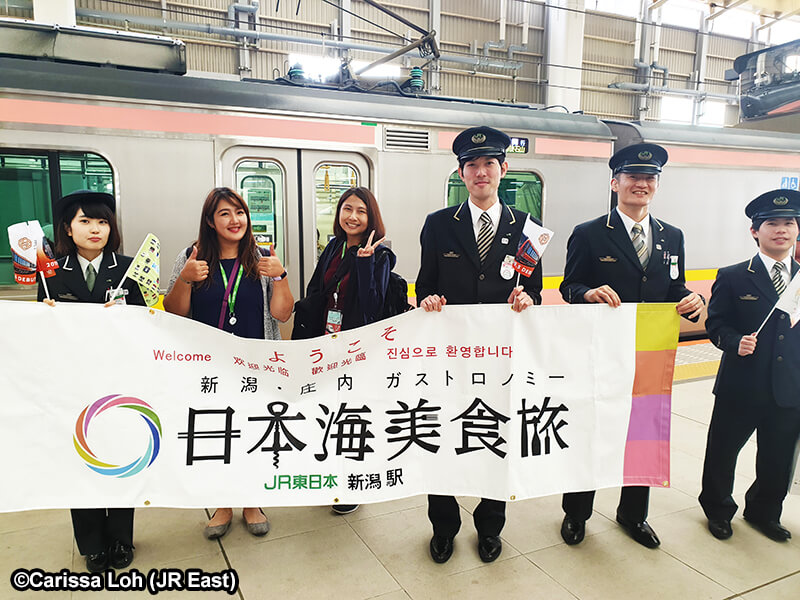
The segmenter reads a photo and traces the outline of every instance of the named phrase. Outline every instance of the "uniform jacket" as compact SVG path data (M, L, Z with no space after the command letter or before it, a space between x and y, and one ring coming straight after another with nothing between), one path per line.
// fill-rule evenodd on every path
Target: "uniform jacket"
M449 304L505 303L516 283L516 271L508 281L500 276L500 267L505 257L516 253L521 233L528 215L503 204L500 221L485 263L481 268L470 210L466 202L460 205L443 209L429 215L421 232L421 265L416 281L416 295L419 302L430 294L444 295ZM540 261L530 278L520 276L520 283L536 304L541 304L542 270Z
M712 289L706 325L711 341L724 352L713 392L718 395L735 396L758 403L771 395L778 406L800 408L800 326L791 329L789 316L776 309L760 332L754 353L744 357L738 356L738 346L742 336L756 331L779 298L761 258L757 255L748 261L720 269ZM800 267L794 260L791 272L793 277Z
M109 251L104 253L100 268L97 274L93 291L89 291L79 262L75 253L66 256L58 259L59 268L55 270L55 275L47 279L47 285L51 298L58 302L81 302L102 303L106 302L106 292L110 289L116 289L129 266L132 258ZM128 290L125 299L127 304L144 306L145 304L137 283L127 277L122 286L123 290ZM44 289L40 281L38 289L38 300L42 301L45 297Z
M684 239L681 230L650 216L651 253L647 268L643 269L634 249L630 236L616 209L606 215L576 226L568 241L565 274L560 289L563 299L569 303L585 303L584 294L591 289L608 284L619 296L622 302L677 302L692 292L685 287L684 260ZM677 269L671 268L672 259L677 257Z
M351 271L348 287L347 298L342 306L343 314L342 330L347 330L375 322L380 314L383 307L391 271L396 263L396 257L389 247L380 244L370 257L352 257L354 267ZM341 252L344 241L335 238L328 244L320 257L307 287L307 296L322 292L324 288L324 277L334 257ZM350 252L355 253L355 249L351 247ZM357 295L353 296L354 291Z

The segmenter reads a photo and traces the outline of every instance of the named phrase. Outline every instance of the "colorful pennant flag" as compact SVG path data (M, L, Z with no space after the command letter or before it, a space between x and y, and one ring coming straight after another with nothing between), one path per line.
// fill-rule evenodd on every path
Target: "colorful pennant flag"
M12 253L15 281L24 285L35 285L37 271L43 273L43 277L52 277L58 267L57 262L37 219L14 224L8 226L9 243Z
M528 217L522 231L517 251L513 263L514 270L526 277L530 277L552 237L553 233L552 231L537 224L529 217Z

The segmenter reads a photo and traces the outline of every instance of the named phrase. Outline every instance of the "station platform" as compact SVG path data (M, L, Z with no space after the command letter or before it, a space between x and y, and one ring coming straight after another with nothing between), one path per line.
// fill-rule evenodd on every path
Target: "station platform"
M135 535L136 557L131 567L145 573L154 568L197 568L206 571L237 570L241 586L233 597L221 592L164 592L157 597L189 599L217 596L253 600L362 600L531 599L552 600L727 600L796 600L800 595L800 486L797 482L784 504L783 523L796 536L787 543L775 543L756 531L737 514L733 522L734 536L724 542L711 537L698 502L706 434L713 404L712 387L720 353L708 342L681 344L677 355L672 407L671 488L652 490L649 521L663 542L658 550L645 549L628 537L614 521L618 489L599 490L583 544L567 547L558 533L563 515L559 495L508 504L502 554L494 564L482 564L477 552L477 539L470 514L478 499L459 498L463 524L452 559L440 566L432 562L427 551L431 533L424 496L364 506L350 515L337 516L326 507L265 509L273 527L264 539L248 535L237 510L231 531L220 541L206 541L201 533L209 514L204 510L142 509L136 512ZM0 598L150 598L148 592L15 592L8 581L12 572L21 566L55 572L65 569L84 571L84 561L74 544L68 510L0 514ZM742 507L744 493L754 478L755 440L751 439L740 454L735 487L735 499Z

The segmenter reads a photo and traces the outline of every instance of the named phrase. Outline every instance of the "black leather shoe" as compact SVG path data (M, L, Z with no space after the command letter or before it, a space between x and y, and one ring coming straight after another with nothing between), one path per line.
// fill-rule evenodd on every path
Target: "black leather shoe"
M714 537L720 540L725 540L730 538L733 533L730 521L723 519L708 519L708 529Z
M585 521L572 518L568 515L565 515L561 528L561 536L567 545L576 545L583 541L585 536Z
M116 540L109 550L109 565L111 568L120 570L126 568L132 563L134 556L133 546L128 545Z
M96 573L104 572L108 567L108 556L106 552L102 552L85 556L87 572Z
M479 537L478 546L479 555L482 561L486 563L492 562L498 558L502 551L502 542L499 536L482 536L484 537Z
M638 522L632 522L628 521L617 514L616 519L618 523L622 526L635 541L644 546L650 548L657 548L660 544L660 540L654 531L646 521Z
M430 554L435 563L444 563L448 561L453 552L454 542L453 538L449 538L441 536L434 535L430 542Z
M746 520L757 529L772 540L782 542L791 539L791 532L782 526L779 521L757 521L750 519L745 516L745 520Z

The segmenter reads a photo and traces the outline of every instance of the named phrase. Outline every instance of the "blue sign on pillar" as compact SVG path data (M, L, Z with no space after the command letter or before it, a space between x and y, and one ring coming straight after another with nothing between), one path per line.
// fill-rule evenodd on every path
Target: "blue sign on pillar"
M782 177L781 185L781 189L798 190L798 185L800 182L798 177L791 177L785 176L787 177Z

